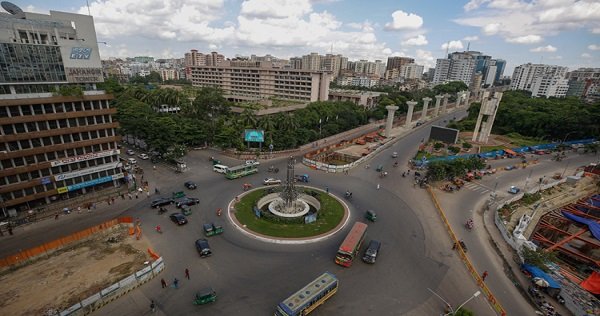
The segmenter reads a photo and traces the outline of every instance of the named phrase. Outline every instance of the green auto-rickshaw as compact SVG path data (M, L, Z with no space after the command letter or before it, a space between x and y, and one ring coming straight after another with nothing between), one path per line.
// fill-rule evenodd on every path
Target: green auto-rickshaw
M365 218L370 221L373 222L375 222L377 220L377 216L375 212L372 210L367 210L365 214Z
M211 302L215 302L217 297L216 291L211 288L212 287L208 287L201 290L196 293L194 302L192 303L195 305L203 305Z

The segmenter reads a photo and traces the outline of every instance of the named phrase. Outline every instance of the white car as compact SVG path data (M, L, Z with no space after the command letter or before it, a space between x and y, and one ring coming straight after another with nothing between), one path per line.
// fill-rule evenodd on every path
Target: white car
M258 161L254 160L246 160L245 163L247 165L259 165L260 163Z
M397 158L398 157L398 153L397 152L393 152L392 154L392 158Z
M135 158L128 158L127 160L130 165L134 165L138 163L137 162Z
M129 149L125 152L129 155L134 155L135 153L136 152L131 149Z
M281 180L280 179L270 178L266 178L263 182L264 185L272 185L281 184Z
M139 154L138 157L139 158L143 160L145 160L149 159L149 156L147 154L143 153L141 154Z

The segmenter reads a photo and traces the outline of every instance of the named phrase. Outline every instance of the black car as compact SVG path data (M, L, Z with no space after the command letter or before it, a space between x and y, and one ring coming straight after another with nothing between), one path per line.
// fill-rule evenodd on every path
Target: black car
M180 208L185 205L186 206L190 206L195 205L199 203L199 199L198 198L186 197L177 201L175 205L176 205L177 208Z
M380 249L381 244L380 242L375 240L371 240L362 258L363 261L367 263L371 263L371 264L375 263L377 257Z
M204 239L198 239L197 241L196 239L195 245L201 257L206 257L211 256L212 252L209 245L208 240Z
M186 217L183 214L179 213L173 213L169 216L172 221L177 224L180 225L186 224L188 222Z
M194 182L190 181L188 181L184 183L184 185L187 189L192 190L197 188L197 186Z
M157 199L152 201L151 206L151 207L156 208L160 206L162 206L174 203L174 200L170 198L159 198Z

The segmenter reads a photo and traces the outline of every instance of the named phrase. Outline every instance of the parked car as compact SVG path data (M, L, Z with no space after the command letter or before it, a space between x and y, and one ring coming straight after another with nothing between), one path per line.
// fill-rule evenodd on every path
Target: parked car
M392 154L392 158L398 158L398 153L397 152L393 152Z
M177 208L181 208L183 206L189 206L199 204L199 198L185 197L175 202L175 204Z
M145 160L149 159L149 156L147 154L143 153L141 154L139 154L138 157L139 158L143 160Z
M196 240L195 244L196 248L200 255L200 257L206 257L211 256L212 252L211 250L207 239L201 238L203 239L200 239Z
M362 258L363 261L367 263L371 263L371 264L375 263L377 257L380 249L381 244L380 242L375 240L371 240Z
M151 203L151 207L155 208L166 205L174 203L174 200L170 198L166 198L162 197L164 198L159 198L152 201Z
M127 161L130 165L134 165L137 164L137 160L134 158L128 158Z
M272 185L281 184L281 180L280 179L270 178L266 178L263 182L264 185Z
M511 186L508 191L509 193L513 194L517 194L521 191L520 190L519 188L515 186Z
M129 155L135 155L135 151L131 150L133 149L129 149L125 152Z
M171 213L169 217L173 222L179 225L183 225L187 223L188 223L187 219L183 214L179 213Z
M259 165L260 163L256 160L246 160L245 163L247 165Z
M515 166L511 165L507 166L503 169L507 170L511 170L515 169Z
M197 186L194 182L190 181L188 181L184 183L184 185L187 189L192 190L197 188Z
M416 123L416 125L417 127L423 125L423 122L419 121Z

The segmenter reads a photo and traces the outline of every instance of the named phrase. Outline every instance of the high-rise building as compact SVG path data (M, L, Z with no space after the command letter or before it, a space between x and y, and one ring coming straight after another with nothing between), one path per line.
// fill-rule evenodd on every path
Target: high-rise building
M569 83L569 88L567 92L567 96L576 96L581 98L585 101L591 103L600 100L600 68L579 68L579 69L572 71L567 74L567 79Z
M302 56L302 69L305 70L310 70L317 71L321 70L321 56L317 53L314 53L314 52L307 55Z
M206 55L203 54L198 52L198 50L194 49L192 49L189 53L185 53L184 57L185 63L185 67L196 66L201 66L206 65Z
M547 91L552 94L555 91L562 91L562 88L543 89L542 86L553 85L562 85L562 82L552 80L552 78L560 79L564 79L569 68L560 66L540 64L535 64L527 63L515 67L511 80L510 89L513 90L522 90L533 91L533 84L535 79L539 77L543 77L545 78L538 81L536 91ZM542 95L548 97L555 95Z
M386 70L398 69L399 70L403 65L410 64L414 64L414 60L413 58L405 57L388 57L387 63Z
M224 61L217 66L198 66L190 67L192 86L207 86L218 87L224 92L224 96L230 100L236 102L265 100L275 98L303 103L327 100L330 80L329 72L290 69L274 68L270 62L240 61Z
M421 79L424 71L424 66L415 64L413 63L408 63L410 64L405 64L401 66L399 73L399 76L404 78L407 79Z
M31 13L13 9L12 14L0 13L0 145L0 206L5 215L33 209L57 201L108 188L115 188L124 176L120 167L117 130L118 124L112 117L117 111L108 102L114 97L96 89L96 84L103 81L102 68L92 16L53 11L48 14Z
M216 52L211 52L210 54L206 55L206 65L209 66L216 66L222 62L224 61L224 56Z
M499 82L503 76L504 71L506 67L506 61L502 59L495 59L496 67L497 69L495 78L494 82Z
M438 59L436 63L436 68L433 83L438 84L451 81L461 81L468 85L471 85L471 80L475 70L476 60L470 52L455 52L448 55L448 59Z
M534 78L532 84L531 89L532 97L565 97L569 87L567 79L559 77L552 75L542 75Z
M290 59L290 68L293 69L302 69L302 58L300 57L293 57L291 58Z

